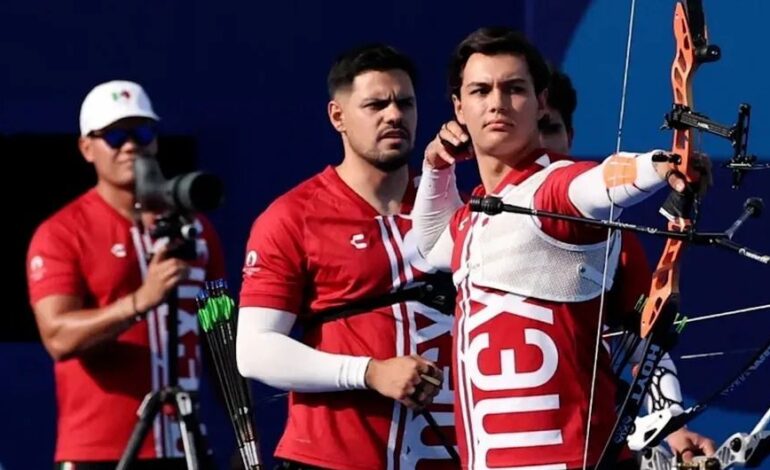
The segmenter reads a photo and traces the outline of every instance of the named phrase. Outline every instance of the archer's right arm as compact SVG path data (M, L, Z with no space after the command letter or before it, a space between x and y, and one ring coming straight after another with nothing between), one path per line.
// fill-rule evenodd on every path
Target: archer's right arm
M467 154L453 156L442 140L456 147L460 147L467 142L468 136L456 122L450 120L440 131L434 139L426 147L421 176L412 214L413 228L416 234L418 248L421 254L437 269L449 270L453 242L449 228L450 220L457 210L464 205L457 188L455 172L455 163L457 159L466 159L471 156Z
M369 357L329 353L312 348L289 335L305 304L303 296L307 286L312 280L305 268L307 257L305 252L303 222L290 205L279 199L260 216L254 224L247 244L236 339L236 357L238 369L242 376L258 380L272 387L299 392L328 392L371 388L383 395L400 401L409 406L415 406L408 397L413 393L422 373L428 372L430 363L417 356L406 356L380 360Z
M176 286L188 272L186 264L178 259L166 258L162 249L149 264L147 279L137 291L130 292L108 305L97 308L84 308L84 299L88 296L85 280L78 261L79 254L75 245L76 235L63 225L54 223L44 223L36 232L30 243L27 259L27 274L30 299L43 344L53 359L57 361L77 356L95 347L112 340L135 324L145 312L163 301L168 291Z

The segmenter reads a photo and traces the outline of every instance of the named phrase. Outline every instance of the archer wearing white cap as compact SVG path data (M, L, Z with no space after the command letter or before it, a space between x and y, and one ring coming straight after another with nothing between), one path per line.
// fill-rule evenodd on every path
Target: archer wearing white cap
M186 261L168 255L163 247L153 252L149 228L156 215L135 212L134 162L139 155L155 156L158 150L157 125L159 119L145 90L139 84L127 81L112 81L94 87L81 104L79 149L86 161L93 164L97 178L96 185L40 224L30 243L27 260L29 295L43 344L53 359L58 413L55 462L58 468L81 470L115 469L137 421L137 411L146 393L168 386L164 299L172 289L179 287L179 330L178 383L187 391L197 390L200 373L200 354L194 299L185 293L197 292L204 281L223 277L225 271L219 240L210 223L200 215L196 217L201 238L197 242L197 259ZM138 468L167 469L186 468L181 449L179 427L167 417L158 416L140 448Z

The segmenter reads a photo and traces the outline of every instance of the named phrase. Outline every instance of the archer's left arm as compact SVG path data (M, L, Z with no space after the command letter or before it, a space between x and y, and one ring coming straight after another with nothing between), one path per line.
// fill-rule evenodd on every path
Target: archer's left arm
M570 201L583 216L591 218L605 220L610 218L617 219L624 209L641 202L657 191L667 186L666 175L659 164L652 159L663 151L655 150L650 152L640 154L624 152L612 155L595 167L579 175L571 182L568 193Z

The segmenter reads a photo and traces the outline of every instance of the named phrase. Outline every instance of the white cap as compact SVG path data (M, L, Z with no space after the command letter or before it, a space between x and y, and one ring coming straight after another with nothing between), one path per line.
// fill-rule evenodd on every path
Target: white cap
M144 117L159 120L152 107L151 101L142 87L135 82L115 80L98 85L91 90L85 98L82 104L80 114L80 128L82 137L93 131L100 130L121 119L132 117Z

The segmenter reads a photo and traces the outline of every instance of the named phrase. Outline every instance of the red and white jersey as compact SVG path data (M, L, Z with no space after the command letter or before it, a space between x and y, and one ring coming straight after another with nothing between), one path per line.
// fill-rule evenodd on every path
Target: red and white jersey
M137 420L136 413L146 393L167 386L168 377L165 318L168 310L165 303L149 312L145 321L141 321L111 341L77 357L55 362L54 367L58 412L56 461L89 461L118 460L122 454ZM83 308L99 308L109 305L139 288L146 268L145 254L149 252L151 241L92 189L76 199L41 224L31 240L27 260L28 287L31 305L50 295L68 295L81 297L84 302ZM224 262L218 237L209 222L201 216L198 220L201 237L197 244L198 260L191 262L190 279L179 286L179 342L178 373L179 385L188 390L198 390L201 368L198 325L194 298L205 280L224 276ZM179 425L161 413L156 420L140 450L139 458L183 457Z
M299 315L299 323L326 309L363 299L368 299L413 285L434 271L418 253L409 218L416 190L411 181L403 200L401 215L382 216L341 180L333 167L327 167L324 171L304 182L276 200L254 223L247 246L240 307L267 307L291 312ZM285 431L275 453L277 457L331 469L408 469L452 468L453 464L422 416L416 416L401 404L368 390L328 393L290 393L288 418ZM418 354L442 367L447 381L429 409L449 439L454 440L454 429L450 380L452 317L415 302L405 302L325 323L306 331L301 341L316 349L331 353L386 359L397 356Z
M615 420L615 382L606 349L600 351L593 411L589 421L588 412L595 341L600 299L569 303L548 301L475 285L469 279L466 267L472 240L483 227L487 214L473 212L465 205L455 213L450 223L450 231L453 239L452 268L458 288L458 299L455 332L455 379L458 444L464 467L471 469L510 468L550 470L582 467L587 427L591 427L588 465L596 464ZM625 292L607 296L612 304L604 307L609 314L629 311L648 285L643 277L648 271L638 242L631 240L632 253L621 253L619 275L625 281L615 284ZM596 165L591 162L578 162L553 171L535 193L533 208L573 215L580 215L568 198L569 183L578 175ZM606 231L552 219L541 219L543 232L553 238L572 245L595 243L607 238ZM567 158L559 155L544 155L541 149L509 172L492 194L499 195L510 185L517 185L555 161ZM636 273L627 269L628 261L645 266ZM478 187L473 195L484 195L483 187Z

